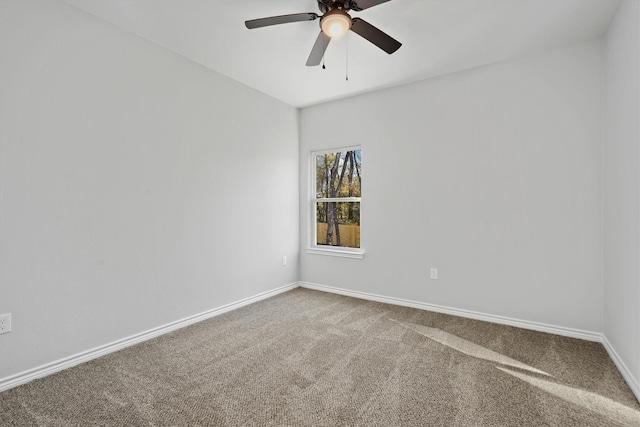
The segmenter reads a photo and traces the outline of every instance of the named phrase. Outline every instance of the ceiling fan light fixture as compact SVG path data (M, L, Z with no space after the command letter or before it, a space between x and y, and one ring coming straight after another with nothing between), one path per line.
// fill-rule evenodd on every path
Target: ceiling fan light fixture
M339 38L348 32L351 27L352 23L351 17L344 11L337 9L333 9L325 14L322 18L320 24L323 33L329 37L334 38Z
M359 17L351 18L348 12L353 11L359 12L391 0L317 0L319 10L324 14L322 16L312 12L273 16L245 21L245 26L250 30L258 28L290 23L319 20L320 31L312 48L306 63L307 66L317 66L322 62L326 49L332 39L338 38L351 31L390 55L400 48L402 44L384 32Z

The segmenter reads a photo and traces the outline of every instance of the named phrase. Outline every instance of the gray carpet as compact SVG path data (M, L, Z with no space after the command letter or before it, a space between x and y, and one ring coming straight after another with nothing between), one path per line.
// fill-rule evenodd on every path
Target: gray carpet
M90 425L225 426L640 426L640 406L600 344L451 316L302 289L297 289L123 350L4 392L0 394L0 425L86 426Z

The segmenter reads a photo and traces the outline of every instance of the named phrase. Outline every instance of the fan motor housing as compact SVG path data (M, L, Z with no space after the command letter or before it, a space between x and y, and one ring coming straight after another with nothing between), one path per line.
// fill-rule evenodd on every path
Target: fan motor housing
M319 10L324 14L331 10L336 9L347 11L351 9L349 0L317 0Z

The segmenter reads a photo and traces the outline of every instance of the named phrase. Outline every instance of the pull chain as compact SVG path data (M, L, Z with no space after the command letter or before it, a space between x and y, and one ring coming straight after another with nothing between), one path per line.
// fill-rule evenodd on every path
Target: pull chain
M323 51L322 64L322 68L323 70L326 69L325 64L325 55L327 46L326 45L326 40L324 36L323 37Z
M346 62L345 80L348 81L349 81L348 72L348 40L349 40L348 35L348 33L345 41L346 45L346 57L345 64Z

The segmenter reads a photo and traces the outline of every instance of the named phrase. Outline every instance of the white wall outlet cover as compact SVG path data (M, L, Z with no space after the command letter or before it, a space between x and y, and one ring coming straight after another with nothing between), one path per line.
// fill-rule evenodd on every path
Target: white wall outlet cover
M436 268L431 268L430 271L430 278L433 280L437 280L438 278L438 269Z
M0 334L8 333L11 332L11 314L10 313L6 314L0 315Z

